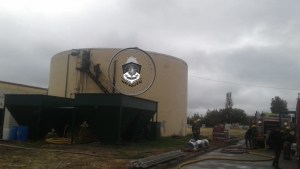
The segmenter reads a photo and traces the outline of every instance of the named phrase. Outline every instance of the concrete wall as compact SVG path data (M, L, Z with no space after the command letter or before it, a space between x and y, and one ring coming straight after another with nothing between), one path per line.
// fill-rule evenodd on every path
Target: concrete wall
M156 67L156 75L155 80L151 87L145 92L135 97L139 97L159 102L158 103L158 121L162 123L161 132L163 136L167 136L175 134L178 135L186 135L187 102L187 88L188 66L184 61L174 57L153 52L146 52L151 55ZM71 51L64 51L52 57L50 70L50 74L48 94L51 95L65 97L74 97L74 93L102 93L101 89L95 84L91 78L75 69L81 66L81 58L77 56L71 56ZM100 67L106 77L109 77L109 65L114 55L122 49L89 49L91 52L91 61L95 64L100 64Z

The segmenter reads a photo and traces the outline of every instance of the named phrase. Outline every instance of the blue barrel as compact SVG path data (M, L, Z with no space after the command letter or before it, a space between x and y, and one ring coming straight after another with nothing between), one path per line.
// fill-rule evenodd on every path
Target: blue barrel
M10 129L9 127L8 140L16 140L17 139L17 135L18 127L16 126L12 126Z
M20 126L18 127L17 136L17 141L23 141L21 142L26 141L27 141L28 137L28 127L26 126Z

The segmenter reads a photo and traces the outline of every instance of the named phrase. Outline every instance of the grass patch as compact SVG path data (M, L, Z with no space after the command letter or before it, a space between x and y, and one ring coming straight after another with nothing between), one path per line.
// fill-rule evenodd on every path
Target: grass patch
M229 129L228 132L229 130L229 135L233 136L239 139L240 140L244 139L244 135L246 131L247 130L241 129ZM200 131L201 138L205 138L211 140L212 140L212 134L213 128L207 127L205 128L201 128ZM188 135L192 136L192 132L191 128L187 128L187 131Z
M230 135L234 136L240 140L243 140L244 138L244 137L246 130L242 129L230 129L229 131L229 135Z
M52 149L76 152L83 152L96 155L97 156L90 156L78 154L55 152L49 152L42 150L28 150L5 147L1 147L0 162L0 168L40 169L41 168L54 168L59 164L61 164L59 168L64 169L70 168L75 169L97 169L101 168L114 169L125 169L128 162L134 159L138 159L171 151L185 148L192 137L191 131L188 127L188 135L183 137L178 136L162 137L159 139L151 141L140 142L121 145L104 145L100 143L68 145L49 145L42 141L38 141L23 143L11 143L12 145L45 149ZM212 135L212 128L201 128L201 138L206 138L211 139ZM234 129L230 129L229 134L242 139L246 130Z

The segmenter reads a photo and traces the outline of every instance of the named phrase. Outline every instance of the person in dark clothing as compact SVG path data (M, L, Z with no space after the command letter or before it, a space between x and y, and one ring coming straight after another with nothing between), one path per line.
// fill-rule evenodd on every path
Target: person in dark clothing
M256 125L252 125L251 132L251 144L253 145L250 147L254 149L257 148L257 143L258 131L256 127Z
M245 142L247 149L248 147L251 148L252 146L252 129L250 128L246 131L245 136Z
M274 156L275 156L272 164L275 168L279 168L279 159L281 152L281 151L283 147L283 135L281 131L280 132L280 127L278 126L273 130L272 130L268 138L268 143L273 147L274 151Z
M200 121L202 120L198 119L196 120L195 120L192 126L192 131L194 139L195 141L196 139L196 141L200 139Z
M286 160L291 160L291 151L292 139L293 139L291 134L290 133L290 128L288 127L286 127L283 134L284 136L283 152L283 158Z

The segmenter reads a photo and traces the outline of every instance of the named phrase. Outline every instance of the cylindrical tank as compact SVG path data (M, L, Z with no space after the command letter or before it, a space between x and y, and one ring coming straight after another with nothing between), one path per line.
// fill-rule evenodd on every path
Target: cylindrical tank
M140 94L136 95L136 97L152 100L158 102L157 118L161 126L161 133L163 136L178 135L186 135L187 102L187 89L188 65L182 60L168 55L147 51L155 65L155 78L149 89ZM57 54L51 58L50 74L48 94L50 95L64 97L73 98L75 93L103 93L103 92L90 77L81 71L79 71L82 65L82 56L74 54L72 50L68 50ZM93 49L78 49L82 52L84 50L90 52L90 59L92 63L91 66L99 64L102 74L109 79L110 73L109 73L111 62L116 54L123 49L99 48Z

